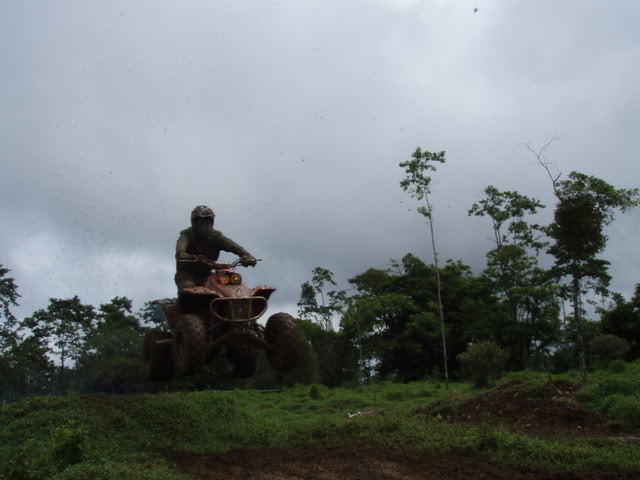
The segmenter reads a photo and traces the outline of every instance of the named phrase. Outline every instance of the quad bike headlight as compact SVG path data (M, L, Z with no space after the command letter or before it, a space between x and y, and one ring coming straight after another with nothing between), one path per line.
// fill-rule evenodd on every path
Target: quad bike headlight
M233 273L230 278L231 284L234 285L239 285L242 283L242 279L241 275L237 273Z
M231 279L228 275L224 275L224 274L219 276L219 283L224 286L229 285L231 281Z

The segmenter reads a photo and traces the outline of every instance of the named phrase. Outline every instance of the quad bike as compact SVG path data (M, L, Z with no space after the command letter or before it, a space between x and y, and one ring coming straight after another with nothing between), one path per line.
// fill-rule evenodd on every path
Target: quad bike
M233 378L247 378L255 374L258 349L264 350L271 367L283 371L295 367L298 354L298 337L297 328L292 317L284 312L271 315L264 327L256 322L267 310L267 301L276 288L265 286L250 288L243 284L241 275L234 271L241 260L230 263L218 263L201 258L197 260L183 260L187 263L204 264L210 273L204 285L185 288L179 291L177 300L157 300L151 303L161 306L171 332L152 331L146 334L144 340L144 370L146 379L158 381L168 380L175 376L187 376L197 374L207 362L212 362L221 355L224 367Z

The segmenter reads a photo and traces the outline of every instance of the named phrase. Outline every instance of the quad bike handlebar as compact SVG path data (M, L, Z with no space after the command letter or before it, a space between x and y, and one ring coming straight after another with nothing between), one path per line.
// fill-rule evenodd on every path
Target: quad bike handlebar
M233 262L229 263L216 262L208 259L206 257L199 255L193 255L194 259L183 259L179 260L178 259L179 263L194 264L205 265L216 271L225 270L231 270L235 269L238 265L243 266L247 266L242 264L242 256ZM256 262L263 260L261 259L255 259Z

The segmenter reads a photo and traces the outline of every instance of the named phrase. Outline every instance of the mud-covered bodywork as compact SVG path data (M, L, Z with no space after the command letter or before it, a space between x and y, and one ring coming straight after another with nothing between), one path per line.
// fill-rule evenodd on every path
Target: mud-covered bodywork
M251 288L242 283L242 276L233 270L236 264L212 264L214 272L207 277L204 285L185 288L179 291L178 298L159 300L151 302L161 307L169 327L174 332L171 340L165 337L156 341L157 346L171 344L176 374L183 375L197 373L205 362L221 354L229 358L232 364L239 364L235 367L237 377L251 376L255 370L257 349L265 350L274 368L285 370L293 367L297 359L297 329L293 319L289 314L279 313L271 316L264 327L256 322L267 310L269 297L276 289L266 285ZM145 360L152 355L145 350Z
M220 279L229 277L235 273L229 270L223 270L215 274L210 275L207 279L204 286L186 288L180 291L178 298L179 312L184 313L192 313L208 319L207 323L226 322L254 322L266 312L268 299L276 289L266 285L250 288L241 283L236 285L222 283Z

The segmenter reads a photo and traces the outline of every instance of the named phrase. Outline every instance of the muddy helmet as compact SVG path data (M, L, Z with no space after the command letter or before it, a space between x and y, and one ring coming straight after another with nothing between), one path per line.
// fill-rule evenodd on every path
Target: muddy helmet
M191 224L193 225L194 220L197 218L210 218L214 221L215 215L212 209L203 205L201 205L194 208L191 213Z

